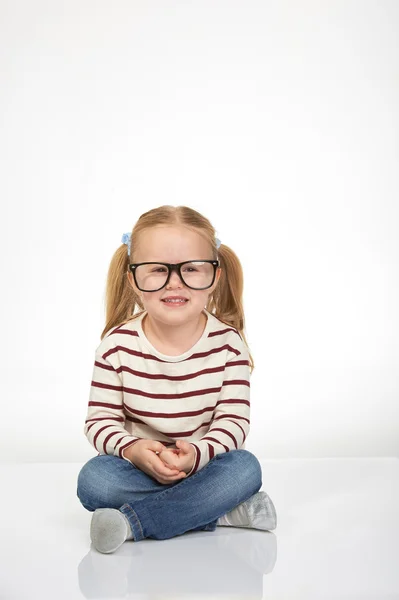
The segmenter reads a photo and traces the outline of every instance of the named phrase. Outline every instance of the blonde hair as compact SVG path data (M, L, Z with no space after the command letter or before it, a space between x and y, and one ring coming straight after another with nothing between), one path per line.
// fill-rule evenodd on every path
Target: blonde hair
M129 256L126 244L122 244L113 255L109 267L106 285L106 324L101 336L102 340L110 329L126 323L144 312L144 307L139 296L135 292L127 278L128 264L133 261L133 256L138 247L141 233L146 230L158 225L184 226L204 236L212 248L213 258L220 261L221 273L217 286L209 297L205 309L227 325L236 328L248 348L244 333L243 288L243 269L237 256L229 246L223 244L216 248L215 230L210 221L198 212L188 206L178 206L164 205L148 211L140 216L131 233L131 255ZM254 362L248 347L251 374L254 368ZM140 312L135 314L136 305L140 308Z

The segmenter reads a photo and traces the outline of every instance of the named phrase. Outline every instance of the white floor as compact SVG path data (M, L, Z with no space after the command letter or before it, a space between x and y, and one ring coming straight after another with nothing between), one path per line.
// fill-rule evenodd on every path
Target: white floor
M89 527L92 513L85 510L76 496L76 479L82 464L0 464L1 495L0 528L1 535L0 600L39 600L111 599L128 598L152 600L187 598L214 600L265 598L276 600L328 600L333 599L390 600L399 599L399 458L373 458L366 459L262 460L263 486L275 503L278 515L277 529L271 532L225 527L218 527L215 532L190 532L172 539L162 541L147 539L137 543L127 542L113 554L100 554L90 546Z

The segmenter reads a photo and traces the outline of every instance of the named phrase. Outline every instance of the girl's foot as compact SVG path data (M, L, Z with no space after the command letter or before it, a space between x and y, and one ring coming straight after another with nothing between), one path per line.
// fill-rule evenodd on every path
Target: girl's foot
M277 517L275 508L273 502L264 490L255 494L244 502L240 504L223 516L218 519L217 526L224 526L244 527L265 530L272 530L276 528L277 524Z
M125 515L120 510L109 508L101 508L95 510L92 517L90 529L90 535L92 543L97 550L102 553L109 553L113 552L122 545L125 540L133 539L132 531L129 523Z

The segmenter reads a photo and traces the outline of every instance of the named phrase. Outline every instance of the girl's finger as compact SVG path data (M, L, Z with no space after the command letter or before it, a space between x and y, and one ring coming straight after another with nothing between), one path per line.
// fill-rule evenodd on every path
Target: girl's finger
M158 474L164 476L175 475L181 471L175 467L172 467L165 464L163 462L160 458L158 463L154 466Z

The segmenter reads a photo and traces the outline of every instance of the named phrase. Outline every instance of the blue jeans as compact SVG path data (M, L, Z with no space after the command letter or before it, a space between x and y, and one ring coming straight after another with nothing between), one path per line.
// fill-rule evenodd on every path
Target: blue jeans
M252 453L244 449L238 449L216 455L208 464L192 475L182 480L164 485L124 459L111 455L99 455L92 458L83 466L78 476L77 495L84 508L90 511L105 507L119 509L127 518L131 526L134 540L139 541L148 538L161 540L181 535L188 531L215 531L219 517L225 514L260 490L262 483L262 474L260 462Z

